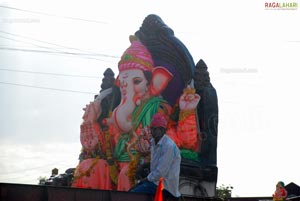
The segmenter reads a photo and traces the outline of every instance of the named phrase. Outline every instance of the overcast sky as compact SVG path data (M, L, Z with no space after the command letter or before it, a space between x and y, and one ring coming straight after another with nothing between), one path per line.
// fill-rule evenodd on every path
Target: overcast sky
M248 1L244 4L237 0L219 1L169 1L163 0L115 1L76 1L72 0L24 1L2 1L0 3L0 169L0 182L37 184L39 175L49 177L51 171L55 166L62 174L67 168L77 166L81 146L79 136L79 129L83 113L82 109L99 91L104 70L109 67L118 75L117 63L122 53L129 45L128 36L137 32L147 14L157 14L174 30L175 34L188 48L196 64L201 58L206 62L211 77L211 81L217 91L219 103L218 162L218 187L222 184L234 186L233 196L271 196L275 189L276 182L282 180L287 184L291 182L300 184L299 139L298 127L300 110L298 93L300 60L300 9L290 10L265 10L265 1Z

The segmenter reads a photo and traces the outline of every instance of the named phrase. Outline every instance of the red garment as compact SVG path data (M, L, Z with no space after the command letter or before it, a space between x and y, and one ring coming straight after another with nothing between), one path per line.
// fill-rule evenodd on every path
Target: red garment
M273 200L276 201L280 201L285 200L285 199L287 196L287 192L284 187L278 187L280 188L276 189L275 193L273 195Z
M109 165L108 165L106 160L94 158L92 159L87 159L81 162L77 167L74 174L74 180L71 187L84 188L97 189L101 189L112 190L112 185L111 180L109 177Z

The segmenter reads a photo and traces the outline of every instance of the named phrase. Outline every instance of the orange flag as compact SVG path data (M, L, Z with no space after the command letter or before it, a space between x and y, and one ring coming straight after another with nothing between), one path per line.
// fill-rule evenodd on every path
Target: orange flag
M159 182L156 192L155 196L154 201L163 201L163 196L162 192L164 188L163 183L163 177L161 177L159 181Z

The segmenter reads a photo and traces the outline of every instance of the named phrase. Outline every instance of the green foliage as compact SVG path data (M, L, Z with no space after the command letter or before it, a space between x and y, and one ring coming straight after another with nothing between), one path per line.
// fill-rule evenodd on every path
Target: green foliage
M216 196L220 198L230 198L231 196L233 187L231 185L225 186L223 183L221 186L217 187L216 192Z

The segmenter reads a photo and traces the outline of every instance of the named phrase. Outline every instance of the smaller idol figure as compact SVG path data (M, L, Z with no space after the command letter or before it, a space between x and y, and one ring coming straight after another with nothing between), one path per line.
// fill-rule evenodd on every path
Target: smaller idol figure
M276 189L274 194L273 195L273 201L279 201L286 200L287 194L287 192L284 186L284 182L280 181L276 184Z

